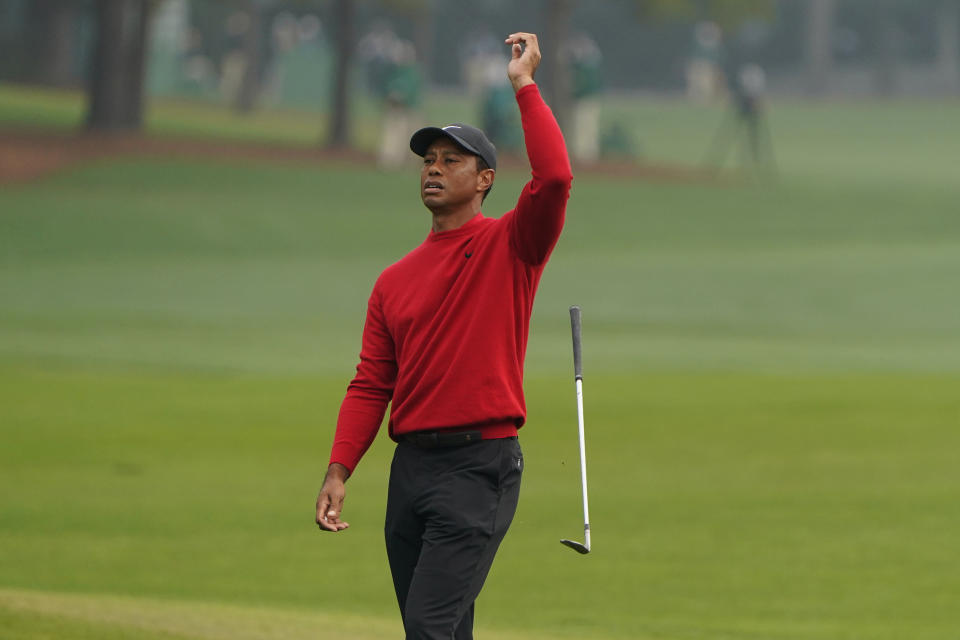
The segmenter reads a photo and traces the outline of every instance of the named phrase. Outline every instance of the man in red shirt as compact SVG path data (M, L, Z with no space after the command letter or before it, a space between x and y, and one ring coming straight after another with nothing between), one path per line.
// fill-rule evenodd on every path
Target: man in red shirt
M462 123L422 129L412 136L410 148L423 158L420 198L432 214L432 230L423 243L380 275L369 299L359 364L340 409L328 470L317 500L316 522L323 531L340 532L350 526L341 519L346 481L373 440L390 403L389 435L397 444L391 469L385 529L388 556L407 639L472 639L474 604L517 506L523 461L516 433L527 417L522 388L523 364L533 303L540 276L562 229L572 176L562 133L532 78L541 59L536 35L518 32L506 38L513 54L506 71L516 93L532 175L514 208L499 218L486 218L479 211L495 179L496 151L483 132Z

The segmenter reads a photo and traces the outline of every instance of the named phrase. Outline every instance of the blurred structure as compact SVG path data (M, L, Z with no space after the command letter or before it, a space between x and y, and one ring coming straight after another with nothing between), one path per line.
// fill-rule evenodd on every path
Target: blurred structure
M960 83L960 2L956 0L706 0L591 3L584 0L560 0L512 5L504 0L478 0L468 5L432 1L278 0L147 0L154 17L149 32L148 88L152 93L191 92L172 76L174 39L185 56L184 41L193 40L191 74L195 81L201 75L198 54L214 66L214 84L223 84L228 97L235 97L250 65L238 62L256 50L262 55L259 78L266 82L275 48L273 23L281 13L299 19L312 14L324 25L331 42L324 41L325 72L332 73L340 54L334 45L346 35L356 50L358 36L381 22L417 46L426 81L430 86L453 87L463 84L476 96L483 84L483 55L499 51L503 36L521 23L540 33L547 48L556 44L552 29L562 36L567 23L603 45L605 87L614 91L686 92L695 99L709 94L717 63L718 29L726 49L740 49L767 69L770 95L939 95L956 92ZM92 62L101 7L140 4L143 0L0 0L0 79L4 81L59 86L83 87ZM550 86L554 69L544 68L542 83ZM335 92L328 77L325 94Z
M722 95L724 84L723 72L722 51L723 43L722 30L719 25L711 21L701 21L694 26L694 34L691 53L686 65L686 95L693 101L703 103L714 101Z

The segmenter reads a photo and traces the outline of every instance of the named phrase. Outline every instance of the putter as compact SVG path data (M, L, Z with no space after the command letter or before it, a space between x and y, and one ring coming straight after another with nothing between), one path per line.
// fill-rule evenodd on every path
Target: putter
M581 308L575 305L570 307L576 389L579 433L580 464L581 474L584 524L584 543L562 538L561 543L582 554L588 554L591 548L588 501L586 463L585 448L582 387L581 336Z

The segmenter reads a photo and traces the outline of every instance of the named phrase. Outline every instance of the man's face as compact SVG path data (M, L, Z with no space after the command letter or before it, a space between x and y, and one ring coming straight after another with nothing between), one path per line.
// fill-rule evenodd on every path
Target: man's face
M492 184L493 170L478 171L477 157L461 148L449 138L441 136L429 146L424 156L421 174L421 199L430 210L452 208L471 203L476 196L483 193Z

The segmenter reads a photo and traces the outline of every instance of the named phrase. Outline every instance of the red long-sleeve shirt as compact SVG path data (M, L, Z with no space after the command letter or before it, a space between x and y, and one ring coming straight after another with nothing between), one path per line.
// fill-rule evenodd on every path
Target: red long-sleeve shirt
M388 404L392 401L388 430L392 439L413 431L468 427L482 431L484 439L514 435L527 418L522 386L524 358L534 297L544 266L561 233L572 176L564 141L559 126L535 85L528 85L516 93L532 175L513 210L496 219L478 214L466 224L452 231L432 232L420 246L382 272L369 299L359 364L340 409L330 461L340 463L352 471L375 438Z

